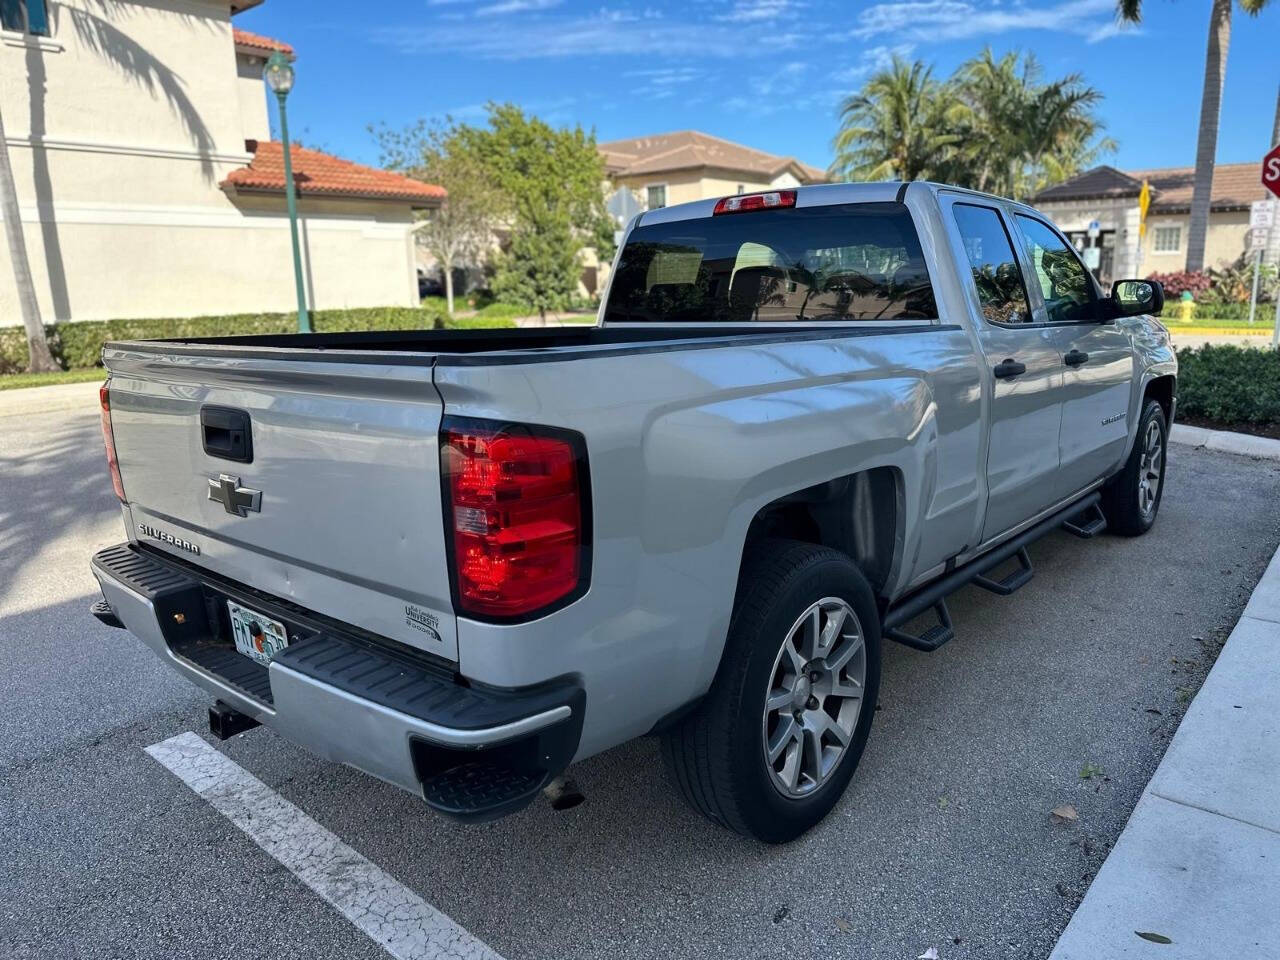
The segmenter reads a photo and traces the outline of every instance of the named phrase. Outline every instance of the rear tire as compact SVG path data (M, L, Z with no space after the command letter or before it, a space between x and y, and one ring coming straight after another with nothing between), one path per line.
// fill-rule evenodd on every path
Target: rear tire
M1123 469L1103 487L1101 506L1110 530L1123 536L1137 536L1146 533L1155 522L1163 492L1168 443L1168 424L1162 407L1157 400L1148 399L1143 406L1133 447Z
M844 793L865 748L875 712L880 675L880 624L874 597L866 579L847 556L829 548L787 540L765 540L749 548L739 580L733 614L720 667L708 695L695 712L663 736L662 753L671 776L689 805L716 823L770 844L793 840L822 820Z

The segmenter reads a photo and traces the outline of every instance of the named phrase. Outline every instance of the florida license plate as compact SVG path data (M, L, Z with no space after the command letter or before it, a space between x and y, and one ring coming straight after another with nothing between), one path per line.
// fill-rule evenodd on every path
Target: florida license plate
M288 637L284 625L280 622L228 599L227 604L233 637L237 651L263 665L267 665L275 655L287 647Z

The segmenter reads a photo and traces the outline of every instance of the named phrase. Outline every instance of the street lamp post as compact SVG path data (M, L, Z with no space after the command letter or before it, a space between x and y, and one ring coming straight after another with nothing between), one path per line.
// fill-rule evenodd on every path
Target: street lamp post
M297 303L298 329L300 333L311 333L312 329L305 296L297 220L295 185L292 172L291 151L287 125L286 99L293 86L294 70L287 57L281 51L274 51L267 60L263 70L264 80L277 97L283 155L285 186L292 244L292 251Z

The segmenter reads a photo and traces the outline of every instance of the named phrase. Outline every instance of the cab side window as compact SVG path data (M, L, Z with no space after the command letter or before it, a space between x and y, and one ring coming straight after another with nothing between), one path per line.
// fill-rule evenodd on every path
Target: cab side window
M976 286L983 315L990 322L1008 325L1032 322L1027 293L1010 238L997 211L993 208L969 204L955 203L952 208Z
M1059 323L1092 321L1098 319L1094 288L1090 276L1078 258L1065 242L1045 224L1033 218L1018 214L1014 218L1025 240L1044 299L1049 321Z

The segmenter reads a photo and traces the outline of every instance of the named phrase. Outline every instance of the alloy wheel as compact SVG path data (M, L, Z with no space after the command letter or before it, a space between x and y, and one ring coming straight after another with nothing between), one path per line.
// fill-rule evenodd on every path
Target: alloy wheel
M1138 495L1140 511L1144 517L1149 517L1154 512L1162 478L1163 462L1163 438L1159 422L1153 418L1148 424L1143 439L1143 443L1139 466L1139 484Z
M860 621L850 605L840 598L826 597L812 604L793 624L781 646L770 674L762 723L764 756L773 786L788 798L800 798L812 793L828 780L848 751L862 709L866 679L866 649Z

